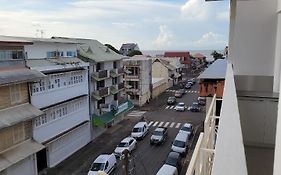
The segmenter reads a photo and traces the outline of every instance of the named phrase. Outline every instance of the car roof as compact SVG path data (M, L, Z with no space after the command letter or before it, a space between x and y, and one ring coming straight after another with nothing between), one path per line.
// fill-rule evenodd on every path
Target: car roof
M159 127L154 130L156 131L164 131L164 128Z
M191 104L200 104L198 102L194 102Z
M111 154L101 154L103 155L99 155L95 160L94 163L105 163L111 156Z
M186 142L187 138L189 135L181 132L180 132L176 135L175 140L183 141Z
M185 127L191 127L193 125L189 123L186 123L182 126Z
M138 122L134 127L134 128L138 127L142 127L146 124L148 123L144 122Z
M170 165L164 164L157 173L157 175L169 174L173 174L177 169L176 167Z
M132 139L134 138L131 137L127 137L125 138L120 142L128 142Z
M181 155L179 153L175 152L171 151L173 152L171 152L168 154L168 158L172 158L179 159L177 158Z
M176 98L173 96L169 96L171 97L167 97L170 98Z
M180 102L177 104L184 104L184 102Z

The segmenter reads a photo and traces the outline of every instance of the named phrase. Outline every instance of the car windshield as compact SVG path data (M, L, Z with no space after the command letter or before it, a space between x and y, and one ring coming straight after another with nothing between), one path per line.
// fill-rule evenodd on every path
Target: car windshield
M177 160L173 158L169 157L168 157L165 162L165 164L166 164L176 167L177 165Z
M179 147L184 148L185 144L184 142L176 140L174 140L173 145Z
M184 106L184 103L179 103L178 106Z
M153 135L159 136L163 135L161 131L154 131Z
M182 127L181 130L189 132L191 131L190 127Z
M141 132L141 128L133 128L132 132Z
M174 100L176 98L172 97L169 97L168 100Z
M93 163L92 168L91 166L91 171L96 171L103 170L105 165L105 163Z
M122 143L118 144L118 147L128 147L128 143L126 142L120 142Z

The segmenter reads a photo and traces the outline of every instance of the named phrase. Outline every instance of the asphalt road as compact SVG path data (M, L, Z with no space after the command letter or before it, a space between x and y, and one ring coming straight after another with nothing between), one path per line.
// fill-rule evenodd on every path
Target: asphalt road
M127 116L124 120L110 128L103 134L84 147L55 167L43 170L40 174L59 175L63 175L67 174L72 175L86 175L93 161L99 155L103 153L112 153L119 142L125 137L130 135L130 132L134 125L144 116L150 125L150 132L142 141L138 141L137 148L132 154L130 164L130 170L131 174L140 175L155 175L162 165L171 149L171 144L183 123L187 122L192 123L197 131L198 131L190 144L191 149L185 158L182 160L184 169L180 174L184 174L188 165L190 159L192 155L192 150L195 144L205 116L204 112L196 113L187 111L183 112L178 112L173 109L167 107L166 101L168 96L172 96L175 94L171 91L167 91L159 96L157 99L153 100L149 104L142 108L138 108L132 109L136 111L140 110L146 112L141 116ZM158 125L167 125L168 129L168 137L163 145L155 146L150 145L149 140L152 132ZM198 93L194 93L198 90L198 83L191 88L190 93L185 94L183 97L178 99L177 102L185 102L185 104L189 105L198 98ZM122 161L118 160L117 169L111 174L122 175ZM179 87L174 87L170 90L177 89Z

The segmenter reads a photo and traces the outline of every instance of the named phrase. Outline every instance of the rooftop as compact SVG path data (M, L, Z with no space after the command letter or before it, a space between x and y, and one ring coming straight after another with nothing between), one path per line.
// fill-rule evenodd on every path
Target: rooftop
M78 42L69 40L62 38L40 38L24 37L10 36L6 36L0 35L0 42L19 42L23 43L32 44L34 42L43 42L56 43L73 44L78 44Z
M199 79L225 79L227 65L227 61L224 59L219 59L217 60L206 69L198 78Z

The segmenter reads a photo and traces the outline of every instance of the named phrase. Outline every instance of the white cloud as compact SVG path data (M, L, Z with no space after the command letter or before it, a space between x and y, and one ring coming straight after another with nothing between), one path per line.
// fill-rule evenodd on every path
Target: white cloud
M203 20L208 18L209 14L209 5L211 4L206 3L205 0L189 0L182 6L181 7L181 13L184 18L192 20Z
M195 45L198 47L203 47L201 48L208 47L212 46L214 48L218 47L222 47L223 48L226 44L227 46L227 40L223 35L211 32L210 32L203 34L201 38L195 42Z
M156 39L155 39L153 43L159 46L165 46L170 45L173 38L173 36L172 32L168 30L166 25L162 25L160 26L159 27L160 32L159 34Z

